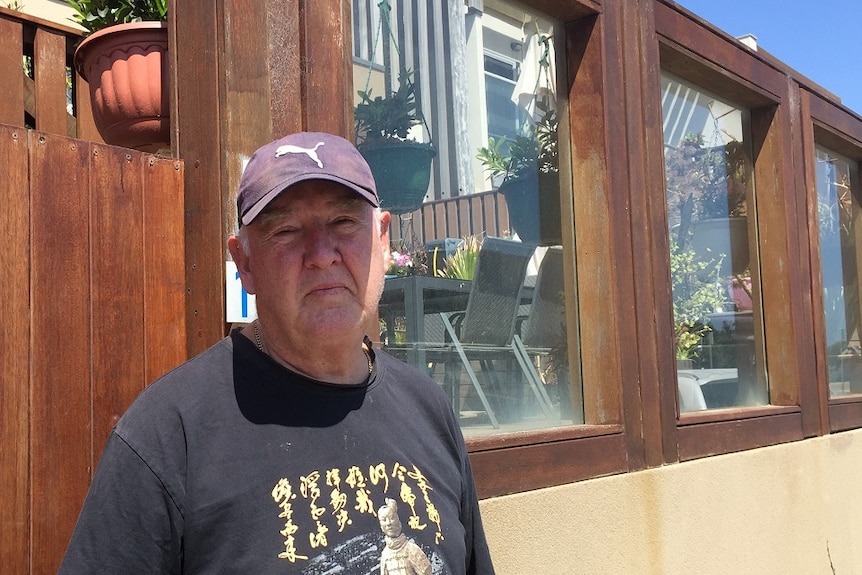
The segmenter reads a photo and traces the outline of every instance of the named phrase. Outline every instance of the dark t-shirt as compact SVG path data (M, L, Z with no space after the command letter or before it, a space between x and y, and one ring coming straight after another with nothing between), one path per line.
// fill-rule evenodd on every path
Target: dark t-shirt
M148 387L121 418L108 441L61 569L60 574L123 573L362 574L379 572L379 560L386 543L376 514L387 498L397 502L403 533L426 553L434 574L493 573L479 513L472 475L460 430L444 393L434 381L382 352L376 351L374 372L363 385L334 385L311 380L287 370L256 349L245 337L236 332Z

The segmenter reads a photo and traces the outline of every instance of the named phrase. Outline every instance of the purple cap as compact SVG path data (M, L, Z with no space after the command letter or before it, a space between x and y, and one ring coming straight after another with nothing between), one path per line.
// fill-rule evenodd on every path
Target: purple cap
M354 145L341 137L326 133L302 132L286 136L263 146L254 152L241 177L237 199L239 226L250 224L270 202L289 187L303 181L316 179L332 181L341 184L354 191L375 207L379 206L374 178L368 165Z

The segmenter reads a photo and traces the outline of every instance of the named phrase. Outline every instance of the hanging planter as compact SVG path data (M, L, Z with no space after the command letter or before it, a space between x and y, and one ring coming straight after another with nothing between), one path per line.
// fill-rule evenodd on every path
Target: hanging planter
M381 207L396 215L410 212L421 208L430 183L431 164L436 153L431 145L409 141L393 141L380 143L376 145L360 145L359 150L368 163L374 176Z
M380 16L372 54L376 53L378 39L383 39L383 96L373 96L369 87L373 68L369 66L365 89L358 92L360 100L354 110L356 146L368 163L374 176L381 207L396 215L408 213L421 208L429 187L432 161L436 154L428 127L417 105L415 89L411 70L401 69L396 90L392 89L391 48L399 49L392 36L389 18L390 8L388 0L381 0L377 5ZM412 129L418 126L423 126L427 135L427 142L418 142Z
M538 195L539 185L538 176L534 173L520 176L516 178L507 180L500 186L499 191L505 198L508 212L510 231L516 233L523 242L537 245L540 241L539 206Z
M560 245L562 235L559 172L557 145L557 121L556 114L547 101L538 100L537 107L542 114L528 135L520 135L510 142L504 137L499 139L489 138L488 146L479 149L477 156L494 181L503 179L498 191L505 197L509 216L510 231L516 232L522 241L537 245Z
M410 139L410 129L418 125L425 125L424 120L418 112L415 99L415 90L410 71L405 71L400 75L398 89L389 93L386 97L372 97L371 90L357 92L361 100L354 111L357 148L369 164L375 180L382 207L397 215L413 211L421 207L429 186L432 161L436 153L432 144L419 142Z

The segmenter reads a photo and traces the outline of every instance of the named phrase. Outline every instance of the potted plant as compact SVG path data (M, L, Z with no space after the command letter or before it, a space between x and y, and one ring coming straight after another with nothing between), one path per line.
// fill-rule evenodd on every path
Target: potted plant
M673 306L675 351L678 369L691 368L697 355L697 347L712 328L706 319L709 314L721 309L724 300L720 279L716 276L724 255L716 254L714 258L707 261L700 259L693 249L681 247L677 244L671 244L670 266Z
M445 259L443 269L437 269L435 274L439 277L444 277L456 279L472 280L474 276L479 253L482 243L482 239L478 236L470 235L464 237L462 241L457 246L454 253Z
M357 92L361 100L354 109L355 127L355 138L358 149L368 163L374 176L381 206L394 214L402 214L421 208L430 180L431 163L436 153L431 143L421 143L410 137L410 131L415 126L425 124L417 108L414 84L411 71L405 71L399 77L399 88L383 97L372 95L371 90Z
M106 143L146 151L157 151L170 145L170 135L167 46L168 40L166 17L168 0L66 0L75 12L73 19L86 30L86 37L77 48L74 59L76 71L88 82L95 125Z
M559 166L557 146L557 117L547 100L539 100L536 105L543 115L531 128L529 135L518 135L511 142L505 137L497 139L489 138L488 146L479 149L477 157L484 165L493 182L500 181L499 191L505 197L509 215L510 225L522 241L533 244L561 244L561 232L559 189Z
M386 277L402 277L428 274L428 256L426 251L423 247L416 248L409 245L403 239L393 246L390 252L390 263L386 272Z

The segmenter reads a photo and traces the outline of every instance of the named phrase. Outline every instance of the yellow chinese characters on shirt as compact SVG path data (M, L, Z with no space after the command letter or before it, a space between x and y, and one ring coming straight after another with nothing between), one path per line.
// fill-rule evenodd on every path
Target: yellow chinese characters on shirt
M382 462L365 470L355 465L343 471L338 468L329 469L322 473L317 469L295 479L280 478L272 488L271 496L279 509L278 517L284 525L280 532L285 547L277 556L292 563L310 558L307 554L300 554L307 542L309 551L325 549L329 543L327 535L332 529L342 534L353 522L352 517L359 514L376 515L376 509L382 504L385 497L391 497L390 488L398 494L398 498L410 508L410 514L407 523L414 531L423 531L430 525L436 528L435 543L439 544L443 539L441 519L431 496L433 490L422 472L414 465L410 468L396 462L389 468Z

